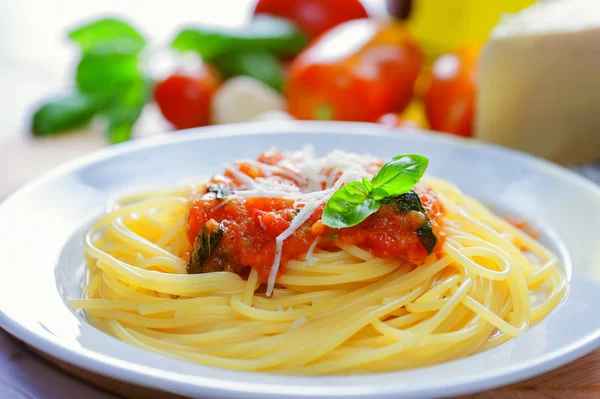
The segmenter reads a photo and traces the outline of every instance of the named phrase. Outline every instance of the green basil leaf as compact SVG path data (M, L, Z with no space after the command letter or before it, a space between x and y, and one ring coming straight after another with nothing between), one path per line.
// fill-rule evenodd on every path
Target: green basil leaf
M71 96L58 99L49 102L43 105L33 113L31 124L32 131L35 136L48 136L65 131L77 128L86 124L99 112L104 109L107 103L107 99L103 97L88 95L78 93Z
M84 52L85 52L99 45L118 40L124 39L129 41L131 46L136 48L138 54L146 43L145 39L137 30L127 23L121 20L113 18L105 18L77 28L68 33L68 37L79 45Z
M116 40L118 41L105 42L94 47L87 52L83 54L78 66L76 74L76 84L80 91L84 93L111 93L116 91L123 86L141 79L141 73L138 67L137 48L132 46L130 40Z
M409 212L416 212L423 215L423 223L417 228L416 233L420 241L429 255L434 251L438 241L438 238L433 231L431 221L424 206L423 205L419 196L414 190L411 190L398 196L385 198L380 203L388 205L393 209L400 214L405 214Z
M207 61L211 61L217 57L227 54L239 52L266 52L274 54L295 55L307 44L307 38L294 24L284 19L263 15L254 18L249 25L237 29L210 27L188 27L180 31L170 46L181 51L194 51Z
M205 266L206 261L207 261L220 242L225 232L221 225L214 226L209 224L204 224L200 230L194 242L191 258L186 268L189 275L190 274L203 273L217 271L223 271L223 269L207 268ZM221 266L225 266L225 262L219 262Z
M107 111L107 117L109 122L109 126L107 134L109 141L114 144L130 140L133 127L140 115L146 103L149 101L151 89L151 82L141 79L133 82L114 95L110 106Z
M323 224L333 228L343 228L355 226L364 220L379 209L379 204L371 197L362 182L350 182L342 187L334 193L327 203L323 213L322 220Z
M265 52L238 52L223 55L215 58L212 62L225 78L229 78L241 75L249 76L265 83L281 93L283 88L284 74L283 68L278 58L272 54Z
M420 180L428 166L428 159L422 155L414 154L398 155L390 161L383 165L379 172L373 177L371 181L374 187L372 193L374 199L378 201L386 197L400 195L412 189L415 185Z

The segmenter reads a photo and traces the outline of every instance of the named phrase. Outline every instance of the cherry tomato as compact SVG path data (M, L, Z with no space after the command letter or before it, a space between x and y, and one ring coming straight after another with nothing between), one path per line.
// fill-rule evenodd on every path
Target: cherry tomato
M471 136L473 128L473 122L475 103L476 81L476 65L480 46L474 45L461 48L454 52L442 55L435 61L433 66L431 83L424 97L425 110L431 129L463 136Z
M402 111L410 101L415 83L422 65L423 57L418 46L399 23L391 22L381 23L368 19L362 19L345 23L327 32L296 58L290 68L288 84L285 92L288 102L288 111L298 119L361 121L375 122L383 113Z
M164 117L178 129L182 129L200 126L208 125L210 121L210 105L213 94L218 86L219 80L214 71L208 66L204 64L193 72L188 71L175 73L157 84L154 95L157 103Z
M265 13L291 20L297 24L299 28L311 38L315 37L340 24L354 19L367 18L368 14L359 0L258 0L253 14Z

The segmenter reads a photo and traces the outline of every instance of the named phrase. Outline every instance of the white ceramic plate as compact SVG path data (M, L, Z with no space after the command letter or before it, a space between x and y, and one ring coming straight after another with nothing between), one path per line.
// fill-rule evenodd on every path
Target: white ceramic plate
M237 125L206 128L112 147L77 160L46 175L17 192L0 206L0 325L29 344L55 357L89 370L133 383L195 397L295 398L306 397L348 397L364 395L383 398L410 397L428 398L454 395L486 389L528 378L564 364L596 348L600 343L600 236L597 229L600 221L600 188L562 168L526 155L501 148L439 135L413 131L394 131L367 123L296 123ZM297 149L308 143L313 144L321 155L335 148L356 152L369 152L385 158L408 152L422 153L430 159L429 173L452 181L466 192L503 211L525 216L543 230L542 239L559 254L570 281L570 293L551 314L519 338L486 352L440 365L407 371L354 376L304 377L237 372L196 365L163 357L123 343L95 329L64 304L67 298L79 298L83 274L81 241L83 228L102 212L108 198L131 189L171 185L182 178L207 175L221 170L221 164L242 157L254 157L271 144L286 150Z

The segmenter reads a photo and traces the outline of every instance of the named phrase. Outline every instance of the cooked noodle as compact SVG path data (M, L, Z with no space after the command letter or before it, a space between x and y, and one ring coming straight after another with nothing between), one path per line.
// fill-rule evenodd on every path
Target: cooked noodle
M113 203L107 213L94 222L84 238L89 274L82 299L70 301L73 308L83 308L89 321L98 328L128 343L164 355L227 369L309 375L376 372L414 368L464 357L496 346L523 333L555 307L567 291L567 283L556 256L539 242L492 213L481 204L445 181L428 178L427 182L437 194L445 208L442 229L447 238L439 255L429 255L423 265L416 267L396 258L378 258L357 246L345 246L327 251L313 246L306 258L289 261L285 273L279 277L271 296L267 296L256 271L252 270L247 280L231 272L186 274L186 261L182 257L188 246L185 223L192 187L125 197Z

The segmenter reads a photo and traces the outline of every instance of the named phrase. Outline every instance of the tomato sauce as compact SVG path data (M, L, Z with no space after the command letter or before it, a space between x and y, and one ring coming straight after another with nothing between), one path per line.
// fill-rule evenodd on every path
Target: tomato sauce
M267 280L276 255L276 238L289 227L300 209L294 206L294 201L281 198L242 198L216 199L215 192L201 192L193 199L188 219L188 239L192 245L201 229L210 220L218 222L224 231L221 240L204 264L203 271L230 271L245 276L251 267L258 272L263 282ZM356 226L343 229L333 229L321 224L324 203L289 237L283 243L278 275L285 273L285 266L289 260L301 258L306 254L312 244L318 239L317 248L333 248L337 245L355 245L379 257L397 257L417 265L422 264L428 255L416 232L426 219L425 215L418 212L399 213L389 205L382 205L378 211ZM429 186L419 185L415 189L427 213L434 233L439 237L436 252L440 249L443 240L439 225L443 207ZM245 189L244 185L229 173L224 176L213 178L210 184L220 184L232 189ZM282 158L271 150L259 157L259 161L276 163ZM250 166L238 165L240 171L254 178L260 177L260 170Z
M409 212L405 214L400 214L389 205L382 205L378 211L356 226L335 231L333 240L335 244L358 246L370 252L377 257L381 258L394 257L399 257L411 263L420 264L427 258L428 254L421 242L416 232L426 219L424 215L418 212ZM442 214L442 206L429 186L420 185L414 188L427 212L432 224L432 228L436 236L440 237L440 230L438 221ZM436 248L440 248L443 240L439 240Z

